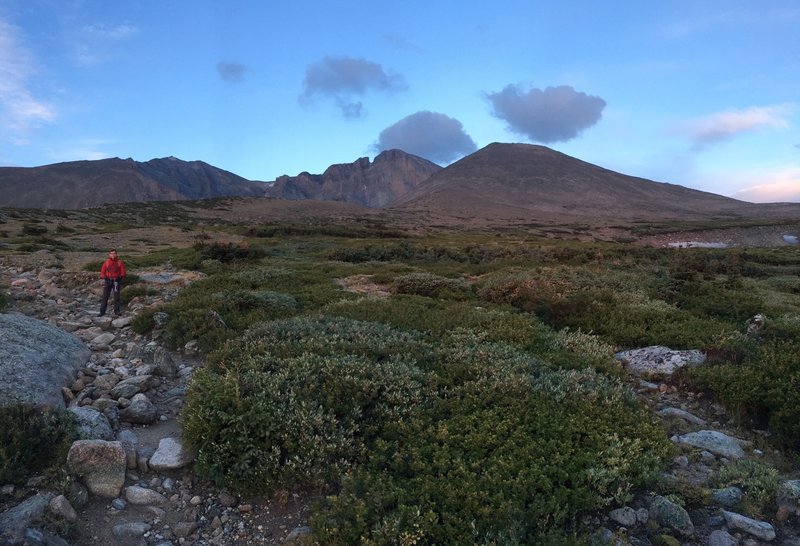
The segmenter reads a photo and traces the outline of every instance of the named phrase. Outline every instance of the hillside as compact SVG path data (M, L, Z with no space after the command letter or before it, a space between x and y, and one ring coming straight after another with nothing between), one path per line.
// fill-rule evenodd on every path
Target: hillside
M245 196L263 195L263 186L249 181L234 174L200 161L187 162L172 157L141 162L116 158L68 162L30 168L12 167L0 167L0 206L5 207L56 209L74 209L98 206L104 204L134 202L189 200L238 195Z
M377 155L372 163L365 157L348 164L338 164L330 166L320 175L311 174L304 172L294 177L286 176L279 177L266 192L269 197L294 200L306 199L347 202L373 208L379 208L411 191L441 169L438 165L419 157L397 150L387 150Z
M800 205L755 205L673 184L660 183L611 171L541 146L522 144L506 144L494 143L438 172L418 187L391 203L388 208L395 210L424 212L440 217L509 221L554 220L646 220L732 218L778 215L799 216Z

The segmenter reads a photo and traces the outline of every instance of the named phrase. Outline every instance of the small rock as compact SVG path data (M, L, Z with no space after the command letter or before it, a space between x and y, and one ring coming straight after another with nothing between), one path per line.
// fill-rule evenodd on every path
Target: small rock
M90 407L74 407L67 410L74 414L76 418L78 426L78 433L81 439L91 440L96 439L110 441L114 439L114 432L108 419L102 412Z
M627 506L610 511L609 517L617 523L627 528L631 528L635 526L637 522L637 515L633 508Z
M151 525L143 522L132 522L130 523L124 523L113 526L112 531L113 535L118 539L133 538L137 538L141 537L146 533L152 529Z
M238 500L236 497L227 493L223 492L218 495L219 500L222 505L229 508L234 506L237 504Z
M134 505L159 505L164 504L168 501L164 496L154 490L138 486L130 486L125 488L125 497L127 501Z
M686 445L707 450L719 456L736 459L745 458L746 455L741 445L741 440L728 436L722 432L709 430L704 430L679 436L674 436L670 439L680 445Z
M178 522L172 526L173 533L179 538L183 537L187 537L196 531L198 527L198 523L194 522Z
M738 487L732 486L722 489L714 489L711 493L713 501L718 504L729 508L738 505L743 496L743 491Z
M654 521L661 526L676 531L684 536L692 536L694 533L694 526L689 515L684 508L676 504L661 496L656 496L653 500L650 507L649 514L650 519Z
M311 533L311 529L306 526L298 526L290 532L290 534L286 537L285 542L290 543L298 541L302 541L310 537Z
M731 535L726 531L722 530L714 530L710 535L708 539L708 546L739 546L739 542L736 538Z
M152 468L158 470L168 470L181 468L193 462L195 458L195 454L191 451L185 448L180 440L176 438L164 438L160 440L158 448L150 459L148 464Z
M727 524L730 528L742 531L762 540L769 541L773 540L776 535L773 526L767 522L759 521L753 519L739 514L723 510L722 512Z
M64 495L59 495L50 500L49 507L51 512L58 517L63 519L69 523L73 523L77 521L77 513L73 507Z
M68 453L67 460L68 469L74 474L82 478L90 492L101 497L116 498L119 494L125 479L126 459L125 452L120 443L97 440L80 440L73 443Z
M158 414L157 409L145 394L139 393L134 395L129 406L120 413L120 417L123 421L136 424L143 424L148 425L153 423L157 420Z
M111 503L113 508L117 510L124 510L128 507L126 501L120 498L115 498L117 499L113 499Z

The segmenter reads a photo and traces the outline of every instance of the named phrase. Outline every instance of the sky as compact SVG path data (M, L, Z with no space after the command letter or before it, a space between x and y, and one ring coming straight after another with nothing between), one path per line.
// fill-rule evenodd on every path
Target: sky
M0 166L30 167L66 161L120 157L144 161L171 155L187 161L200 160L252 180L270 181L284 174L321 173L330 165L374 157L383 149L399 148L445 166L493 142L519 142L545 145L574 157L622 173L690 187L751 202L800 201L800 0L664 0L659 2L564 0L426 0L385 1L307 0L0 0Z

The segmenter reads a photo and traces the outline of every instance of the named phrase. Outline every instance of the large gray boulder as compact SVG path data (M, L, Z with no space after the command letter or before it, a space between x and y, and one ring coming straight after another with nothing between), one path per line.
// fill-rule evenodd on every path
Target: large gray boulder
M80 339L69 333L45 322L16 313L0 314L0 377L4 378L0 383L0 406L10 406L22 403L55 407L64 407L61 389L74 381L77 369L86 363L91 353L89 349Z

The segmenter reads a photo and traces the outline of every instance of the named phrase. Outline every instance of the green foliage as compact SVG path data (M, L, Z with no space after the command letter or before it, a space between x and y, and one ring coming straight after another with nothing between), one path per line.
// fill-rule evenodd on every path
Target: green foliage
M762 516L766 510L774 501L776 492L779 486L780 478L778 471L773 467L759 461L742 459L722 467L714 476L713 482L716 487L740 486L744 492L743 506L747 514L755 517Z
M227 263L246 260L250 261L259 260L266 256L266 251L261 247L252 247L246 244L239 244L215 242L208 243L200 240L195 246L195 249L199 251L201 255L204 259L208 259L217 260L223 263Z
M469 283L464 279L453 279L429 273L421 272L417 272L399 276L394 279L393 289L396 294L408 294L424 296L433 298L454 299L469 299L472 295L472 289Z
M127 286L121 291L120 296L121 301L123 304L127 304L132 300L137 297L156 295L158 295L159 291L143 285L135 285L133 286ZM127 278L126 280L126 284L130 284Z
M741 363L736 364L722 360L710 365L694 368L685 372L688 380L700 389L707 389L742 418L754 420L759 426L768 425L787 443L797 445L800 437L800 391L797 387L800 382L800 355L797 351L796 341L768 340L760 344L752 343Z
M36 409L24 404L0 408L0 483L22 483L29 477L63 463L71 443L78 437L73 414L65 411Z

